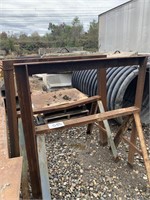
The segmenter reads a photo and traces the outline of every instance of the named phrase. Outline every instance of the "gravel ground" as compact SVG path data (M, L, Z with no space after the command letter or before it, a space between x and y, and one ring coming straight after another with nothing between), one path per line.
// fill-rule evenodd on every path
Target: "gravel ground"
M98 130L95 125L92 135L86 135L86 126L82 127L78 127L62 131L57 131L46 135L46 144L48 163L49 175L51 191L52 200L88 200L95 199L104 200L115 199L119 200L124 199L133 199L137 200L150 199L150 189L147 184L147 178L145 168L141 156L137 154L135 157L135 163L132 170L127 164L128 147L125 143L121 143L118 148L118 151L120 159L118 163L114 162L111 152L107 146L103 147L99 145ZM150 146L150 134L149 136L150 128L145 126L145 134L148 146ZM115 125L111 128L114 129Z

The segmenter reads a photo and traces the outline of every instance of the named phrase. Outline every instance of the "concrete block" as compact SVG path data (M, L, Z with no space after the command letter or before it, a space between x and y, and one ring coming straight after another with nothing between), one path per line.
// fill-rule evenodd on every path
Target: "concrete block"
M60 87L70 87L71 85L71 76L73 75L69 74L48 74L43 76L43 81L47 88L48 89Z

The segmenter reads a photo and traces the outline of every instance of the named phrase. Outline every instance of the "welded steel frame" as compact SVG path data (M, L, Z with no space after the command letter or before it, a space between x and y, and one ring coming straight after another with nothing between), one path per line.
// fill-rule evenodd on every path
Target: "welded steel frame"
M106 111L106 68L111 67L130 66L135 65L139 65L139 72L136 91L135 102L134 106L141 108L142 99L144 87L145 77L146 72L147 56L117 57L108 58L101 56L96 55L94 56L84 56L62 57L58 57L38 59L11 60L3 61L4 78L5 82L6 92L6 101L7 109L8 125L9 133L11 141L11 156L14 157L19 155L19 144L17 122L16 104L15 97L14 70L15 72L17 87L22 120L25 137L26 147L30 173L32 192L34 198L41 198L41 189L39 171L37 152L36 144L35 139L35 127L33 119L33 114L31 98L30 91L29 80L28 76L39 73L58 73L67 71L86 70L93 69L97 69L98 91L98 95L100 95L104 106ZM106 140L106 137L102 139Z

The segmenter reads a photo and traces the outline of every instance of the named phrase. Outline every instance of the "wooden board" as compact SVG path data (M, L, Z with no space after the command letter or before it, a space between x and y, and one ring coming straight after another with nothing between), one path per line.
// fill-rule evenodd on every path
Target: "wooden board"
M123 136L125 132L126 132L133 121L133 116L128 116L130 117L127 117L119 128L119 130L117 132L115 138L114 136L114 141L117 148L118 146L121 141L121 136Z
M17 200L17 199L19 200L20 190L21 177L22 167L22 157L17 157L19 158L5 159L1 160L0 163L0 199L3 200L9 200L13 199Z
M60 128L68 128L73 126L77 126L93 123L98 121L102 121L106 119L110 119L115 118L121 116L129 115L135 113L135 112L139 112L139 109L133 106L133 107L119 109L112 111L108 111L104 113L96 114L79 118L78 117L75 121L74 119L63 121L64 125L65 126ZM38 133L46 133L51 132L49 131L54 129L49 129L48 125L46 124L47 125L42 125L35 128L37 134Z
M89 104L94 102L98 102L96 101L100 100L100 96L96 95L97 96L93 96L88 98L86 97L85 99L81 99L77 101L68 102L58 105L52 105L42 108L36 108L38 109L34 108L33 110L34 114L46 113L53 112L63 111L65 110L74 108L82 105ZM18 117L20 117L20 111L17 112ZM36 99L38 97L37 95Z
M80 110L70 111L65 113L65 112L63 113L59 113L51 115L44 116L44 122L45 120L47 124L49 122L51 121L55 121L60 120L58 121L65 119L70 119L74 117L74 118L76 117L87 116L89 112L89 110L85 110L84 108L84 110Z
M86 95L74 88L70 88L72 89L65 89L51 92L47 93L42 93L38 95L31 95L32 101L32 103L33 111L38 109L47 108L51 106L55 106L65 104L74 102L74 101L86 99L89 98Z
M142 125L140 119L139 113L134 113L134 117L137 131L139 138L141 148L142 152L145 165L147 173L148 180L149 182L149 186L150 184L150 161L148 153L146 146L144 135L142 129Z

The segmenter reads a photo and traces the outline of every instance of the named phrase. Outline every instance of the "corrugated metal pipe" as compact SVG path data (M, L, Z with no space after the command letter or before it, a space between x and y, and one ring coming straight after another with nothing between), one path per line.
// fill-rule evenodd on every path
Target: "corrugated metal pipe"
M128 66L126 67L112 68L108 68L107 71L107 102L108 110L112 110L124 107L126 107L134 105L135 92L136 88L137 79L138 71L138 66L134 66L130 67ZM90 96L96 95L97 93L97 71L95 70L86 70L82 71L79 71L73 72L72 79L72 86L78 89L84 93ZM142 123L146 124L150 123L150 111L149 104L150 106L149 91L149 83L150 71L149 64L148 64L144 89L144 92L142 106L141 117ZM122 118L120 118L116 120L120 123L122 122Z

